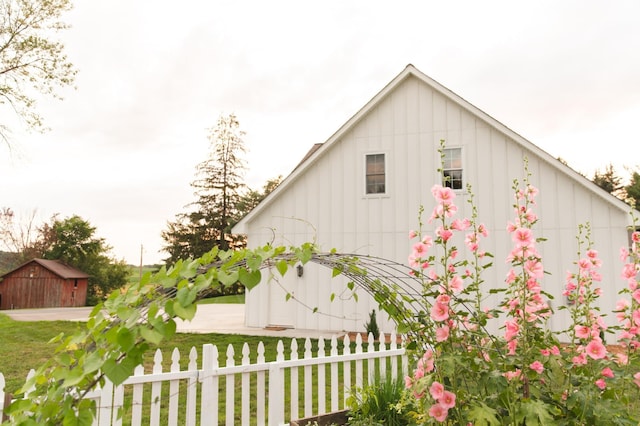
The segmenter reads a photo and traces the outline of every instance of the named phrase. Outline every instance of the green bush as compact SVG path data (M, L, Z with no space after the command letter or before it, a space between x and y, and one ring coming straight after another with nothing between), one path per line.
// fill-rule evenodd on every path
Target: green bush
M406 411L408 407L399 403L403 398L405 391L404 379L400 378L381 378L377 375L375 380L362 388L353 389L352 393L347 400L347 405L349 409L349 425L354 426L369 426L374 425L397 426L408 425L410 424Z

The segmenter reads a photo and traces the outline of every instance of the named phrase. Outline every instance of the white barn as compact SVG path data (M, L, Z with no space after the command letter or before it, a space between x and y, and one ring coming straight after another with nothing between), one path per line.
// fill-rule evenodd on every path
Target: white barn
M507 127L415 68L409 65L326 141L316 145L294 171L264 200L235 226L233 233L247 234L249 247L256 247L271 242L276 245L299 245L308 241L315 241L322 250L376 256L406 264L411 245L407 232L417 227L419 206L425 206L425 223L434 205L430 190L441 178L438 172L440 140L444 139L449 153L460 160L452 172L461 178L462 189L468 181L472 186L480 221L486 225L490 234L481 247L495 255L494 266L484 274L485 283L503 286L507 269L506 258L512 246L505 224L513 218L513 180L524 177L523 159L527 157L532 184L540 189L536 209L540 219L535 228L536 236L546 238L540 249L545 269L551 274L543 278L543 289L555 296L554 307L562 303L566 272L574 267L577 250L576 236L579 224L590 222L592 237L603 261L601 309L610 313L624 284L620 276L619 248L628 245L630 218L628 206ZM372 298L362 292L357 302L348 296L343 278L331 278L331 271L314 264L306 264L302 276L291 273L277 280L266 280L247 293L246 302L246 325L256 327L277 326L334 331L363 331L370 311L378 308ZM459 217L469 217L471 212L463 191L458 192ZM380 165L378 177L369 177L370 184L376 180L384 185L367 185L366 163ZM564 311L552 318L551 327L559 331L569 325ZM378 322L385 332L394 328L385 315L378 315ZM287 291L294 296L287 301Z

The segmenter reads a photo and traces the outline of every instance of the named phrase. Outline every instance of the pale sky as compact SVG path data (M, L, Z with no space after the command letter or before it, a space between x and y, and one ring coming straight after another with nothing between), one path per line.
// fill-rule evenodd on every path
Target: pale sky
M583 0L522 2L504 1L238 1L95 0L78 2L66 20L73 28L62 34L69 58L79 69L75 90L66 90L63 101L41 100L39 109L51 130L44 134L27 133L14 126L11 152L3 146L0 151L0 207L10 207L23 219L35 211L40 224L58 212L62 218L77 215L90 222L112 248L112 257L138 265L142 251L144 265L165 259L160 232L195 199L190 183L195 179L195 167L208 153L207 129L213 127L220 114L236 113L246 137L248 171L245 181L256 190L272 177L288 175L314 143L323 142L410 63L491 116L588 177L611 162L625 178L625 168L640 165L638 126L640 113L640 4L637 0L604 2Z

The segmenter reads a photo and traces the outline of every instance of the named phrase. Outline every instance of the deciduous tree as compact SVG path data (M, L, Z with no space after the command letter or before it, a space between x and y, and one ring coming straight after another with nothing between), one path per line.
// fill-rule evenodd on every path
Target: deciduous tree
M59 88L72 85L76 74L76 70L65 54L64 45L52 37L58 32L69 27L60 19L64 13L72 8L71 0L0 0L0 104L3 115L12 112L22 119L28 128L39 130L44 129L42 119L36 108L36 99L39 94L61 98ZM0 122L0 137L8 144L9 125L5 122Z

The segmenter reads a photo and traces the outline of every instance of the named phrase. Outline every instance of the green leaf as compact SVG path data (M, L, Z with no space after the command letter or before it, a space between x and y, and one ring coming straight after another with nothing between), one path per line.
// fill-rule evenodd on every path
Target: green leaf
M330 297L330 301L333 302L336 296L335 293L331 293Z
M134 336L131 331L126 328L121 328L118 332L117 341L121 348L123 352L128 351L135 344L135 340Z
M239 279L242 284L248 289L252 289L253 288L260 283L261 278L261 274L260 270L255 270L250 272L243 268L239 269Z
M173 308L175 314L179 317L185 320L192 320L194 317L196 312L197 306L194 304L183 306L179 303L174 303Z
M140 329L140 333L143 339L155 345L156 345L160 344L163 339L164 336L159 332L153 329L143 327L141 328ZM174 307L178 305L176 303Z
M520 410L516 415L519 424L526 424L527 426L544 425L554 424L554 420L548 410L547 405L542 401L537 399L535 400L523 400L520 406Z
M286 261L284 260L280 260L275 264L277 271L281 274L279 275L284 276L286 273L288 269L288 265Z
M102 370L109 380L111 380L116 386L122 384L126 379L132 375L136 366L137 366L130 357L126 357L119 362L111 358L106 360L103 366Z
M223 271L219 270L218 273L217 277L220 282L225 286L230 286L234 284L238 281L238 273L237 271L231 272L233 273L228 274Z
M497 411L483 403L479 401L479 403L472 405L468 412L468 420L476 426L499 426L500 422L497 416Z
M285 299L287 301L291 299L292 295L291 293L287 293Z
M90 354L85 358L83 367L85 375L99 370L102 367L103 361L101 354L97 351L88 353Z

